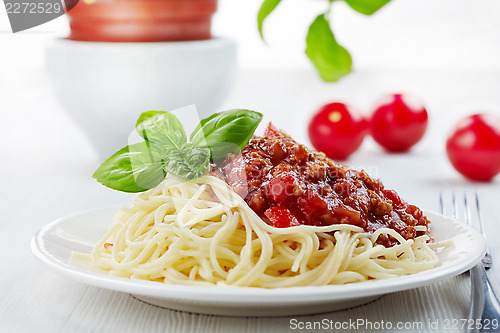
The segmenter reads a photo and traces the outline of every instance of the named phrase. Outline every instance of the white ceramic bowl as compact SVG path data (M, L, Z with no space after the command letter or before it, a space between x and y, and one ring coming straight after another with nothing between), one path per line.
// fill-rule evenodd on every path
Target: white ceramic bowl
M222 38L215 38L210 40L181 42L133 43L112 43L73 41L64 39L55 40L47 49L47 68L56 93L63 106L73 117L87 135L102 159L106 158L119 149L127 144L127 139L140 113L149 110L171 110L195 103L201 119L216 111L230 90L236 71L236 46L233 41Z

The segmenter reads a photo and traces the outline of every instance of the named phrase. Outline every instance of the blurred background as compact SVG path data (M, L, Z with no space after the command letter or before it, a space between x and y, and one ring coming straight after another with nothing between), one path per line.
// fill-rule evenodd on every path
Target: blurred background
M336 3L332 12L332 21L337 40L351 51L357 70L430 70L498 70L500 66L500 22L498 18L500 3L495 0L403 0L394 0L372 16L365 16L354 11L343 2ZM219 0L218 10L213 19L213 35L218 36L227 36L237 40L239 47L239 65L244 68L310 68L309 63L303 53L307 29L318 13L326 9L327 4L319 0L284 0L269 18L264 30L268 46L262 42L257 31L257 14L261 0ZM46 43L54 38L69 35L68 17L63 16L42 25L17 34L12 34L6 13L3 9L0 13L0 24L2 55L1 73L42 68L44 63L44 51Z
M392 160L403 168L431 155L436 157L432 165L421 170L431 184L468 184L448 163L444 151L446 137L455 121L464 115L482 111L500 113L500 2L493 0L394 0L372 16L360 15L342 2L334 3L331 19L334 33L339 43L349 50L353 58L353 73L335 83L322 82L304 53L307 28L316 16L326 9L326 1L312 0L285 0L268 18L264 26L265 44L259 37L256 19L261 0L220 0L213 21L213 35L233 38L238 44L238 77L220 110L234 107L255 109L265 114L265 122L272 121L289 132L299 141L308 142L306 125L313 113L323 104L335 100L345 101L354 105L364 114L369 114L371 105L384 93L397 91L410 92L420 97L426 104L430 117L428 132L422 141L405 157L386 154L368 138L348 162L355 166L376 169L374 176L386 177L386 184L395 185L406 176L388 170L385 175L377 166ZM0 148L2 181L9 191L2 191L1 196L20 191L16 177L8 177L12 174L22 175L25 181L39 181L58 170L58 175L89 175L101 161L78 128L55 99L45 69L47 43L70 34L66 15L40 26L15 34L11 32L6 12L2 9L0 15ZM418 177L407 186L422 180Z

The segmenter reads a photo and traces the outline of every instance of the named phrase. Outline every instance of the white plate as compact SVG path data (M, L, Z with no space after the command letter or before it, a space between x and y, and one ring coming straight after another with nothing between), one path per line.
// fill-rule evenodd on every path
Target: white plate
M177 310L208 314L239 316L269 316L300 315L327 312L347 308L366 303L388 293L415 288L462 273L475 265L485 253L486 245L484 238L473 228L455 220L433 212L425 212L432 222L432 235L436 241L452 240L454 245L439 253L440 263L433 269L415 274L396 278L341 285L268 289L227 287L199 287L163 284L156 282L131 280L107 275L91 269L83 269L68 263L72 251L89 253L111 224L118 207L110 207L83 212L58 219L41 229L33 238L31 248L34 255L51 268L72 279L99 287L130 293L136 297L153 304Z

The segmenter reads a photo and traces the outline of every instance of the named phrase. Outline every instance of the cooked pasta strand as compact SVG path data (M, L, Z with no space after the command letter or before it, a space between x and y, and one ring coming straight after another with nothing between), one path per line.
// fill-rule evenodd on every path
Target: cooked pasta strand
M116 215L112 226L95 247L90 257L93 264L111 275L136 279L159 281L166 283L190 285L225 285L270 288L352 283L373 279L381 279L415 273L432 268L438 261L437 253L427 244L428 236L417 237L413 240L406 240L392 229L382 228L370 235L354 225L342 224L320 227L305 225L288 228L276 228L267 224L223 181L211 176L204 176L196 182L181 182L169 175L166 180L156 188L140 194L134 198L131 207L124 208ZM382 233L398 239L399 244L388 248L376 243L377 239Z

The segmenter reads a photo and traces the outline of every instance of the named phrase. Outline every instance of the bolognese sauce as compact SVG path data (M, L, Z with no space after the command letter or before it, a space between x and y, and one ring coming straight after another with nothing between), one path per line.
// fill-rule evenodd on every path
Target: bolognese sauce
M224 162L213 167L213 174L223 177L233 190L245 199L248 204L264 221L276 227L286 227L302 225L324 226L335 224L349 224L361 227L369 233L383 227L393 229L406 239L411 239L429 232L417 231L414 226L427 226L430 222L419 208L403 201L395 191L385 188L379 180L372 178L364 171L355 171L330 159L323 153L312 150L296 142L288 135L269 124L263 137L254 136L240 154L229 154ZM377 241L387 247L397 244L396 239L382 234Z

